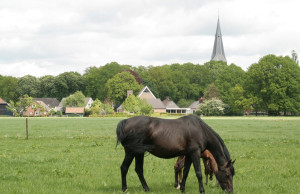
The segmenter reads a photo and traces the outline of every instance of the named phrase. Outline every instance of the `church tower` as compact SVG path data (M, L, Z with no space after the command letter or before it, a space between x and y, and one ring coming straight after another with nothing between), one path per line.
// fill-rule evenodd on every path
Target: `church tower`
M220 25L219 19L218 17L217 27L216 31L214 44L213 51L211 58L211 60L216 61L222 61L226 62L226 59L224 50L223 46L221 30Z

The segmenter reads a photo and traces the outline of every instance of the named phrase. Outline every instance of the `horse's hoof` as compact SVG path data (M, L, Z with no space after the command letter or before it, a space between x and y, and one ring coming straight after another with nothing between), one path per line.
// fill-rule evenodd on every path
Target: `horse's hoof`
M179 184L176 188L178 191L180 189L180 185Z
M126 189L122 189L124 193L129 191L128 190L126 187Z
M145 192L151 191L149 189L149 188L144 188Z

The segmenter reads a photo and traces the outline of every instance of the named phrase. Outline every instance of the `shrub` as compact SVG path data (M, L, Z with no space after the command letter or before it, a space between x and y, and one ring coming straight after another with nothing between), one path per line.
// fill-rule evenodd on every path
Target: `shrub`
M221 99L213 98L209 100L206 100L202 103L199 106L200 115L201 114L208 116L220 116L225 114L225 108L229 105L224 104Z

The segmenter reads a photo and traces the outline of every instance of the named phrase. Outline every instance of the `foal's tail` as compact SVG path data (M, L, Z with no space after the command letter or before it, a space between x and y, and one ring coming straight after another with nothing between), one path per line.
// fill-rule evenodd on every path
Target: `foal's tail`
M116 148L117 146L120 142L122 142L125 137L125 135L124 131L125 125L128 119L123 119L125 120L120 121L117 126L116 133L117 135L117 139Z

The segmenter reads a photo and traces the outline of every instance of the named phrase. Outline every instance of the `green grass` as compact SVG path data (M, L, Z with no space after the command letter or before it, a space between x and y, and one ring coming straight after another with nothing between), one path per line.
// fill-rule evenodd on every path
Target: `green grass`
M25 118L0 118L0 193L121 193L121 183L120 166L124 156L122 145L115 148L116 142L115 128L120 118L29 118L29 140L25 140ZM205 121L220 134L228 148L232 158L236 160L235 166L236 172L234 179L234 193L300 193L300 118L292 117L285 118L281 117L203 117ZM173 168L176 159L160 159L148 154L145 158L144 171L145 177L150 188L150 193L182 193L173 188L174 177ZM134 173L134 162L127 175L128 189L129 193L144 193L135 171ZM198 193L198 186L193 167L191 169L186 186L186 193ZM222 193L221 189L217 187L214 180L205 187L207 193Z

